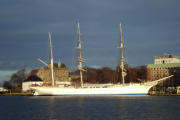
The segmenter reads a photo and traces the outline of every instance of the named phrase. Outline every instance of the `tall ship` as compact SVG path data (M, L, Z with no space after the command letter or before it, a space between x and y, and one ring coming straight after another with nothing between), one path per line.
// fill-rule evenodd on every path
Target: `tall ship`
M66 96L90 96L88 95L95 96L102 96L121 95L147 95L150 89L151 88L156 85L159 83L157 82L163 81L173 76L173 75L163 78L158 80L140 83L125 83L125 77L127 73L126 72L124 64L125 61L123 53L124 53L124 46L122 28L120 23L120 40L121 42L119 47L121 50L121 60L120 67L121 69L122 83L116 84L96 84L92 85L92 84L83 83L83 71L85 71L83 68L83 62L86 60L82 58L82 49L80 27L79 22L78 24L78 43L77 47L79 56L78 59L78 63L79 63L78 67L80 78L80 86L70 85L72 84L66 85L68 84L60 85L59 86L55 84L53 68L53 56L52 49L51 34L49 33L50 50L51 56L51 77L52 81L51 86L40 86L32 87L30 88L34 91L34 95L47 95Z

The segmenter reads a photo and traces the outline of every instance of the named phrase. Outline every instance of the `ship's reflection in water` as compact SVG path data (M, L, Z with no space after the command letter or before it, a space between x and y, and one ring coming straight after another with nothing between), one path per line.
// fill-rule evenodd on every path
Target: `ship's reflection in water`
M180 120L180 112L179 110L180 106L179 101L180 103L180 97L174 97L166 96L168 97L150 96L120 96L94 97L90 96L86 97L80 97L72 96L74 97L52 96L34 96L30 97L12 96L8 96L6 97L0 97L0 120L22 120L20 119L27 120L170 120L168 119L176 120Z

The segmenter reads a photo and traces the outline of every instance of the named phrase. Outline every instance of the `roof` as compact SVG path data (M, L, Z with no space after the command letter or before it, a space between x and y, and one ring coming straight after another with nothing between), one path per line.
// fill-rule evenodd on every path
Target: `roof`
M36 75L38 73L39 69L32 69L28 75L29 76Z
M166 54L168 55L156 56L155 55L155 59L170 58L178 58L179 60L179 56L174 55L170 54Z
M160 68L164 67L168 68L166 67L171 68L176 67L180 67L180 63L167 63L165 64L149 64L148 63L147 68L159 68L162 67Z
M29 77L22 82L36 81L43 81L37 76L31 76Z

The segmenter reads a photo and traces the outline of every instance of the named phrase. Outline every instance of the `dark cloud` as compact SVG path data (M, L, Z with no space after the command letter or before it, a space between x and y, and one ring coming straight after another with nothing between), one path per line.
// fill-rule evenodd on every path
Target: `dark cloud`
M119 43L119 23L122 22L123 26L124 37L126 48L126 53L127 61L130 65L134 66L151 63L153 62L153 57L165 53L172 53L180 56L179 42L180 34L178 33L180 30L180 23L179 6L180 2L177 0L153 0L149 1L145 0L138 0L134 1L130 0L91 0L87 1L81 0L37 0L33 1L15 0L9 1L0 1L0 56L0 60L3 64L0 64L1 69L18 69L22 67L33 67L37 65L36 60L38 57L48 62L49 57L48 38L48 31L52 32L54 56L56 61L59 59L70 67L73 63L74 49L77 38L76 31L77 22L80 21L84 50L83 54L87 61L86 65L93 66L107 66L114 67L118 62L117 58L119 53L117 47Z

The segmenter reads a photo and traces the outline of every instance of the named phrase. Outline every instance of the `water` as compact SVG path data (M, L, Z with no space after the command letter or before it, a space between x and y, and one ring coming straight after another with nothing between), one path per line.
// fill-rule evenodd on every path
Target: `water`
M180 97L172 96L125 96L103 97L73 97L51 96L11 96L0 96L0 120L180 120Z

